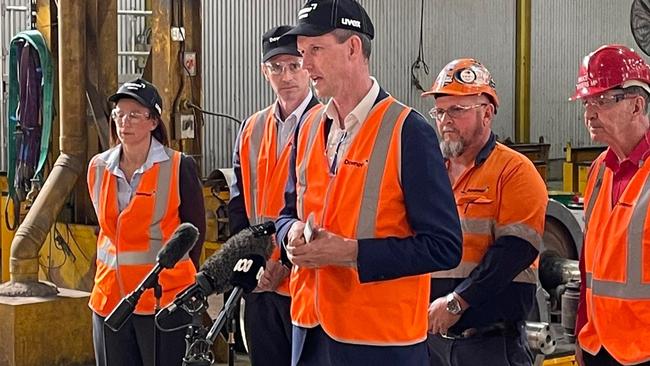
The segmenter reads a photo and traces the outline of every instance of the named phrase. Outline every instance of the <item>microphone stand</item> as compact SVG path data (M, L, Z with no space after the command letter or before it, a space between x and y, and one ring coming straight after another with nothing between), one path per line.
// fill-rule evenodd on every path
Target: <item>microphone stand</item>
M228 333L229 354L228 363L229 366L234 366L235 352L235 337L236 321L231 311L229 315L229 320L227 329Z
M158 328L156 325L155 317L161 309L160 305L160 301L162 296L162 288L158 280L158 276L155 277L155 282L153 286L155 301L154 316L153 320L154 320L153 324L154 328L153 338L154 346L154 353L153 357L154 361L154 366L158 366L158 360L160 340L160 333Z
M217 318L209 331L206 336L206 341L211 345L214 343L219 333L225 324L227 320L231 318L233 312L236 304L242 296L245 290L239 287L235 287L220 312Z

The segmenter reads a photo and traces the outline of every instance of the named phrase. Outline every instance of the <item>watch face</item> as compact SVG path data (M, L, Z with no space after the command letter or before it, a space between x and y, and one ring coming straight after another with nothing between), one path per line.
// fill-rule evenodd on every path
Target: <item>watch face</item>
M455 315L461 314L460 313L462 309L458 300L452 296L447 297L447 303L446 310Z

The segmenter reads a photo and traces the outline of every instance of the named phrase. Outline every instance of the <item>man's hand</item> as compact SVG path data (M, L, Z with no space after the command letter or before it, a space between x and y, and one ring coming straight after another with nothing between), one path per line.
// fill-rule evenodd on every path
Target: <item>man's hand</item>
M311 242L304 244L304 236L301 241L296 240L297 245L291 245L291 236L289 236L290 243L287 247L288 256L292 263L296 265L308 268L316 268L331 265L339 266L356 267L358 251L358 241L351 239L347 239L323 229L318 229L314 228L314 236ZM293 231L294 225L298 231L299 228L294 224L289 232ZM304 228L304 224L300 227Z
M301 221L297 221L292 224L287 235L287 243L286 248L287 256L293 265L298 265L294 260L294 256L293 252L298 248L304 246L306 243L304 236L304 231L305 223Z
M451 314L447 309L447 302L446 297L440 297L430 304L428 312L428 331L433 334L438 334L445 335L450 327L457 323L460 318L462 313L457 315Z
M289 273L289 269L284 266L279 262L274 260L267 260L266 267L255 291L256 292L275 291L282 280L287 277Z

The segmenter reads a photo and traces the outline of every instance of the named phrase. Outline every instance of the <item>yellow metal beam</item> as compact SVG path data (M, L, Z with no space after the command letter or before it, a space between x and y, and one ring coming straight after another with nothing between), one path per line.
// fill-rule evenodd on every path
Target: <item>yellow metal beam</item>
M530 92L531 70L530 58L531 56L531 0L516 0L516 55L515 100L515 140L519 143L530 143Z

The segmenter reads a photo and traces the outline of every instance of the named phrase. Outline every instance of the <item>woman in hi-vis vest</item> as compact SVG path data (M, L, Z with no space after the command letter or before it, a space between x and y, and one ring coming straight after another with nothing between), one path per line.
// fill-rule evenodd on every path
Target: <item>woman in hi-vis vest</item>
M88 187L99 225L97 248L97 270L89 304L93 312L93 338L97 366L132 365L180 365L185 352L184 329L171 332L156 327L154 320L155 310L170 304L179 292L193 283L205 234L205 214L202 190L197 167L193 159L167 147L168 139L162 117L162 99L154 86L145 80L137 79L122 85L108 100L114 104L110 122L111 148L93 157L88 167ZM157 254L168 241L179 225L187 221L199 229L199 240L171 269L163 269L158 278L163 294L157 299L151 289L146 290L140 298L132 314L116 332L105 326L104 321L124 297L134 291L155 265ZM174 327L187 319L173 319Z

